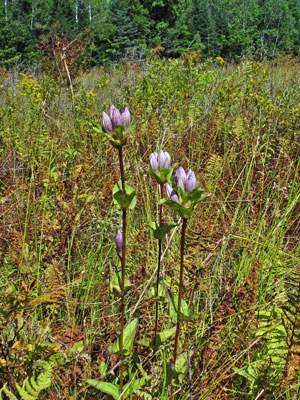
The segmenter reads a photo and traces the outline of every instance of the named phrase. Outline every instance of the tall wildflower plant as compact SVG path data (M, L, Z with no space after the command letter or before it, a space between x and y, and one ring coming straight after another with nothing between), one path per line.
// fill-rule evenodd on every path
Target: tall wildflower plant
M170 303L175 310L176 316L176 329L174 342L173 361L175 368L176 368L177 353L181 322L185 319L193 318L194 316L193 312L187 308L186 304L182 298L184 266L185 237L188 219L192 214L196 206L204 197L202 189L196 189L196 177L193 171L190 169L186 172L181 166L176 170L173 187L168 182L166 185L167 198L161 199L160 204L165 204L178 213L182 219L182 223L180 249L180 272L179 281L178 296L171 296Z
M159 302L161 297L159 295L160 273L162 250L162 240L164 237L175 225L165 225L163 221L163 205L161 202L159 205L159 220L158 224L155 222L150 223L150 226L153 230L155 239L158 239L158 259L156 279L155 294L154 298L156 302L155 319L154 342L155 349L157 347L157 343L158 337L157 338L158 328L158 320ZM173 168L171 166L171 161L169 153L161 150L157 153L155 152L151 154L149 158L151 167L150 173L156 180L160 187L160 192L161 200L163 197L164 189L164 185L169 181L171 177L173 172Z
M109 141L118 152L119 164L121 180L115 186L113 190L113 195L115 202L122 211L122 232L118 231L116 238L116 246L117 252L121 261L121 277L118 270L115 271L115 275L112 279L112 289L121 299L121 311L120 334L117 343L114 343L109 349L111 353L116 353L121 356L120 369L120 380L119 387L114 388L119 394L121 399L123 399L124 384L123 357L131 351L137 327L137 320L132 321L125 329L125 303L124 299L126 292L130 289L130 284L126 276L125 266L126 264L126 240L127 218L127 209L134 208L136 200L136 192L126 183L125 178L123 158L123 148L127 141L127 131L130 125L130 113L127 106L122 113L112 104L109 114L103 112L102 117L103 132L100 128L96 128L96 132L102 132ZM107 385L101 386L100 390L107 392Z

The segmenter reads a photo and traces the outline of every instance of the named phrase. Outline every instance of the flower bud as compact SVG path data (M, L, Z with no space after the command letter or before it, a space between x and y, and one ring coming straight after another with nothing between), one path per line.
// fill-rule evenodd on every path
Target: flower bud
M184 192L185 190L185 186L183 181L181 177L179 176L177 179L177 187L181 188Z
M181 167L180 167L176 170L175 175L175 179L174 177L176 185L178 186L178 182L180 178L182 182L184 184L185 184L186 178L186 174L183 168Z
M120 125L122 125L121 120L121 116L120 111L116 108L114 107L113 111L112 112L111 122L112 122L113 129Z
M112 105L110 107L109 116L112 121L113 114L115 107L116 106Z
M166 158L165 157L165 152L164 154L163 150L160 150L158 154L157 161L158 161L158 165L162 168L164 168Z
M169 199L174 201L178 203L179 201L178 195L175 192L171 186L167 183L165 186L167 195Z
M116 239L115 239L117 251L120 255L121 254L123 249L123 236L121 231L119 230L116 235Z
M112 133L113 130L111 120L109 116L104 112L102 114L102 122L103 128L106 133Z
M125 107L125 108L122 114L121 115L121 123L125 128L126 132L128 130L130 123L130 113L128 107Z
M185 188L186 192L190 192L195 189L196 185L196 178L194 172L190 169L189 169L186 175L186 177Z
M168 152L165 152L164 155L165 155L165 159L164 168L169 168L171 163L171 161L170 156Z
M156 152L155 152L151 154L149 158L151 167L152 170L157 172L158 170L158 162L157 160L158 156Z

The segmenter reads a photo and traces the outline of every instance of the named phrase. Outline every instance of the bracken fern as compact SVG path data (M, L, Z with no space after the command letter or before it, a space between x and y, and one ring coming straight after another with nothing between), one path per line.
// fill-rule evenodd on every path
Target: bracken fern
M26 378L22 385L22 386L16 384L16 387L22 400L33 400L37 399L41 391L50 387L51 386L52 368L50 364L43 361L41 364L44 370L44 371L40 373L36 380L34 377ZM0 391L0 400L3 400L2 393L3 393L11 400L17 400L17 397L7 388L7 384L6 382Z

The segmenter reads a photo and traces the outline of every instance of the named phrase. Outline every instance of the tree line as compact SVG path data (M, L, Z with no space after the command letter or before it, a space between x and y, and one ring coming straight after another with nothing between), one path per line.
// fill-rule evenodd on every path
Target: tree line
M207 57L221 56L226 59L236 59L244 55L253 54L260 59L266 57L273 57L280 52L288 52L294 55L298 55L300 42L300 0L88 0L1 0L0 11L0 65L12 65L19 62L36 63L38 59L38 49L44 38L54 30L58 35L63 34L71 41L75 36L84 42L89 66L107 64L113 62L121 62L130 57L142 59L154 48L159 48L164 57L178 57L186 51L197 51Z

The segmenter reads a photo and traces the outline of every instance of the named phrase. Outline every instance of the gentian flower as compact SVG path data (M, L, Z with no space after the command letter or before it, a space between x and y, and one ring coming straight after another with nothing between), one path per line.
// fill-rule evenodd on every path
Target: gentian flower
M111 105L109 115L107 115L104 111L102 114L102 122L103 128L106 133L113 133L114 129L118 126L123 125L126 131L128 130L130 123L130 113L128 107L126 107L121 115L120 111L113 105Z
M170 156L168 152L164 152L163 150L160 150L159 153L154 152L154 153L151 154L149 158L151 167L152 170L158 172L160 166L161 169L165 168L166 169L170 167L171 159L170 161Z
M184 170L181 166L176 170L175 175L175 182L177 186L181 188L184 192L188 193L195 189L196 187L196 178L194 173L190 168L186 174Z

